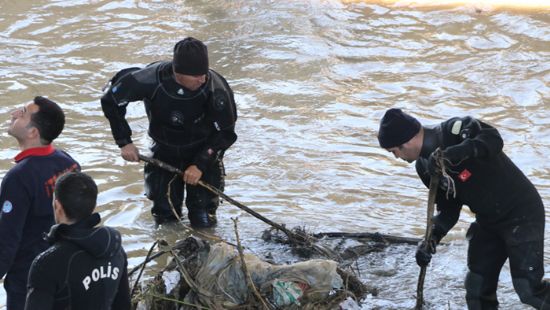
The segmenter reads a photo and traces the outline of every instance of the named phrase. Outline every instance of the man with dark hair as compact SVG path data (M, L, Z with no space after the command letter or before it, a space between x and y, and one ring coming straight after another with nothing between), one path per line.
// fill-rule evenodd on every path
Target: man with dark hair
M111 86L101 99L102 110L110 123L112 133L124 159L130 161L139 161L139 152L132 142L131 137L132 132L125 118L126 107L129 102L143 100L150 124L148 133L153 140L152 151L155 158L177 167L184 171L183 179L173 180L174 175L150 164L146 164L144 171L147 197L153 201L152 213L157 223L174 220L180 217L185 188L187 192L186 204L191 225L195 227L210 227L216 223L216 210L219 204L219 197L196 185L200 179L223 191L224 185L223 153L238 139L234 130L237 116L233 93L226 80L218 73L209 69L207 47L199 40L189 37L178 42L174 48L173 60L153 63L144 68L128 68L120 71L111 80ZM170 191L170 201L166 196Z
M63 111L57 104L54 104L49 100L43 97L35 97L34 102L39 108L36 113L32 114L31 121L33 125L37 128L40 133L41 143L45 145L52 143L53 140L57 138L64 128L65 118Z
M56 184L53 207L56 225L52 227L46 238L52 246L37 257L32 264L29 275L27 299L25 309L30 310L78 309L105 310L115 309L120 310L130 309L130 299L127 272L127 257L122 247L120 233L113 228L102 226L96 226L100 221L99 213L94 213L98 190L92 178L84 173L72 172L59 177Z
M55 182L58 177L67 172L80 169L79 164L66 153L53 147L51 143L63 130L65 119L62 109L54 102L43 97L36 97L33 101L12 112L8 133L16 139L21 151L15 158L16 165L7 172L2 181L0 189L0 237L0 278L5 276L4 283L7 294L7 310L23 309L25 301L28 271L33 260L38 254L46 249L48 245L42 238L43 234L47 232L54 223L54 219L51 206Z
M427 187L434 173L442 174L436 198L438 214L433 218L433 231L431 240L418 246L416 257L418 265L427 267L438 243L457 222L463 205L467 205L476 216L476 220L471 225L466 236L469 241L468 258L468 272L465 282L467 304L469 309L498 309L497 290L498 275L508 258L514 287L522 302L538 309L550 309L550 289L547 282L541 280L544 275L543 257L545 216L543 203L535 187L503 151L503 141L497 129L472 117L452 118L433 128L422 127L418 120L398 109L389 109L381 121L378 137L380 146L409 163L416 161L416 171ZM437 148L441 150L444 168L439 165Z

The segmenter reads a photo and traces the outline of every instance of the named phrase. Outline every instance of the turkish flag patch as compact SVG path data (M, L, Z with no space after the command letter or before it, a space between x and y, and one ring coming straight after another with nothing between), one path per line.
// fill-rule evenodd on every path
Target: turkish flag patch
M472 173L466 169L464 169L458 176L459 179L463 182L465 182L471 177Z

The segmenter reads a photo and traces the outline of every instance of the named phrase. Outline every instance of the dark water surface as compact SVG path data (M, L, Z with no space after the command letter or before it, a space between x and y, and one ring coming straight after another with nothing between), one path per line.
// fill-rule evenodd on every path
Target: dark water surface
M417 238L424 233L427 190L416 176L413 166L397 160L378 147L376 132L383 111L392 106L402 107L429 125L454 116L474 115L496 126L504 137L506 152L534 182L548 208L550 204L550 33L550 9L476 11L472 6L428 9L333 1L151 1L4 1L0 0L0 91L1 99L0 174L5 174L18 150L15 140L5 133L10 120L9 111L42 94L61 103L67 114L67 128L55 144L71 153L100 186L99 210L106 223L122 231L131 266L141 262L153 240L160 237L172 242L188 235L180 226L155 229L149 211L151 203L143 196L142 165L122 161L98 102L103 85L118 69L170 58L174 42L186 36L194 36L208 43L211 67L226 76L235 92L239 110L238 141L226 154L227 194L273 220L291 227L302 225L311 231L377 232ZM414 262L414 246L395 246L357 261L364 281L379 287L380 295L365 299L363 309L412 309L419 270ZM451 244L441 248L428 271L425 293L430 309L465 309L462 281L466 271L464 234L473 215L465 211L446 240ZM232 218L237 217L243 244L260 256L270 251L282 261L295 259L284 249L262 242L259 233L268 226L225 202L219 212L220 223L213 233L234 242ZM129 118L137 146L146 151L149 141L146 135L147 121L141 102L129 106ZM503 309L524 309L513 291L507 266L502 274L499 295ZM550 242L546 242L545 262L550 264Z

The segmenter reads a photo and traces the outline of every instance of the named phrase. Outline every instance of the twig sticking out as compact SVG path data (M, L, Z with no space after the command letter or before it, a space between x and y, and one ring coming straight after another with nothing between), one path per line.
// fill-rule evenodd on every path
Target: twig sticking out
M130 296L133 296L137 287L139 281L141 277L143 272L146 265L144 262L141 266L141 269L137 277L133 287L132 288L132 292L131 290ZM149 250L147 255L146 257L146 261L151 256L152 252L157 244L157 241L155 241ZM130 277L136 269L134 268L128 275L128 277Z
M247 283L249 294L248 301L251 302L255 299L259 304L260 302L263 309L273 309L266 302L258 291L253 282L247 267L244 257L244 253L240 241L237 224L239 219L233 219L237 245L237 248L241 262L242 269Z

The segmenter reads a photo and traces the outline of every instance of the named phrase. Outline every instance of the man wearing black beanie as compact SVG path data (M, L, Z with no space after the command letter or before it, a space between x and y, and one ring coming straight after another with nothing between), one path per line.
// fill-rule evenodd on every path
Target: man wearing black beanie
M467 304L469 309L498 309L497 290L498 275L508 258L514 287L521 301L538 309L550 309L550 285L542 279L543 275L545 211L542 201L535 187L503 151L503 141L497 129L483 122L470 117L452 118L432 128L424 127L413 117L398 109L389 109L381 120L378 138L380 146L409 163L416 161L416 170L423 183L428 187L432 174L441 174L443 168L447 177L442 177L436 196L437 214L433 219L432 239L428 241L428 247L423 241L416 251L416 260L419 266L427 266L438 243L457 222L463 205L467 205L476 216L467 233L469 243L468 256L468 271L465 282ZM434 150L441 148L445 168L437 165Z
M121 149L121 154L124 160L139 162L139 153L131 138L132 132L125 117L127 103L143 100L149 121L149 134L153 141L151 149L154 158L174 166L184 171L183 179L179 178L174 179L174 175L151 164L146 164L144 169L146 195L153 203L152 213L157 224L180 219L185 189L187 195L185 201L191 226L199 228L213 226L216 222L216 210L219 204L219 197L197 185L200 179L223 191L224 177L223 154L236 141L235 124L237 115L233 92L224 77L209 68L208 54L206 44L190 36L174 44L172 61L159 61L142 68L127 68L120 71L111 79L109 88L101 99L102 109L110 124L114 140Z

